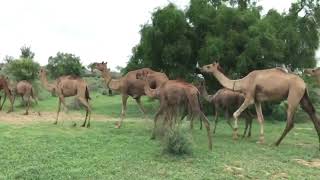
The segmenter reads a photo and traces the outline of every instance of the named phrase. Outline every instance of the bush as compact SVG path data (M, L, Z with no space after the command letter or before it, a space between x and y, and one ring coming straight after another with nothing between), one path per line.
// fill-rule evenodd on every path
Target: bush
M72 54L58 52L56 56L54 57L49 57L47 68L50 74L53 78L56 78L63 75L75 75L79 76L83 74L85 68L81 65L80 58Z
M21 58L19 59L13 60L7 63L6 66L5 70L6 74L13 77L16 81L25 80L32 81L38 78L38 73L40 66L38 63L29 58Z
M163 139L164 152L175 155L188 155L192 154L193 150L192 136L185 130L182 130L181 127L177 126L177 127L171 130L167 130Z

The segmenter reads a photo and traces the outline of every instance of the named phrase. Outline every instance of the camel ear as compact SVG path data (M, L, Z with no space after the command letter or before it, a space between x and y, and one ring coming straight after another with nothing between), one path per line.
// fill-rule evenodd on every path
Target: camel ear
M101 64L105 64L103 60Z

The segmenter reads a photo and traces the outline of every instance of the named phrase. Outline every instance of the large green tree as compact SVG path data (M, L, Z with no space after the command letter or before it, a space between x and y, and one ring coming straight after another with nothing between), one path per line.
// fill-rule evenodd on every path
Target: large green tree
M80 58L72 54L68 53L66 53L58 52L55 57L50 56L48 60L47 68L50 74L53 78L56 78L63 75L74 75L79 76L84 73L84 68L81 63L80 60Z

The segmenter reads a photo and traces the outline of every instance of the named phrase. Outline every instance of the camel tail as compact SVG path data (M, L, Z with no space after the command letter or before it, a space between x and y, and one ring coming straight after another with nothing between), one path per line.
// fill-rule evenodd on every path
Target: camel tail
M89 93L88 87L86 86L85 94L85 98L88 100L91 100Z

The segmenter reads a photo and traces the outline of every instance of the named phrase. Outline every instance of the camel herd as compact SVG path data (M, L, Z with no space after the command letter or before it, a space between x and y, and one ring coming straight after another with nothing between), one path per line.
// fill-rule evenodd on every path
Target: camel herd
M146 112L141 102L141 96L145 95L159 100L160 105L154 117L154 126L152 138L155 138L158 118L162 117L164 125L173 126L176 121L180 121L186 117L190 120L190 128L193 129L193 120L199 118L202 126L203 122L207 131L209 149L212 149L212 136L208 119L202 111L202 106L199 100L200 96L212 104L215 110L215 123L213 133L215 133L218 120L218 110L222 110L225 114L225 118L230 126L233 130L233 138L238 139L238 119L241 115L245 120L245 129L242 137L251 136L252 119L255 117L246 109L254 103L257 115L257 119L260 125L260 135L259 142L264 144L264 119L261 106L261 102L287 99L288 104L286 126L280 138L276 141L275 145L279 145L288 132L293 128L294 124L293 118L299 104L310 117L318 134L320 146L320 121L317 116L314 108L309 98L306 85L302 78L295 74L276 68L252 71L248 75L241 79L235 80L231 80L224 75L219 63L212 63L199 68L200 72L213 75L224 88L219 90L213 95L209 95L206 89L206 85L203 81L199 85L195 85L179 80L170 80L166 74L147 68L131 71L119 79L112 79L111 74L106 62L101 63L95 63L95 69L99 70L108 88L121 94L122 98L122 107L120 121L116 123L116 128L120 128L125 117L127 108L127 100L130 95L135 100L141 112L146 116ZM59 112L61 108L61 103L66 109L65 97L75 96L86 109L86 116L82 127L90 127L91 108L89 103L90 97L87 83L79 77L75 77L70 75L57 78L53 83L49 84L47 78L45 69L41 68L39 74L40 80L44 88L51 93L56 95L59 99L57 115L54 124L58 123ZM4 89L5 95L2 105L0 100L0 110L1 110L7 96L11 102L9 112L13 111L13 105L16 95L20 95L22 98L26 97L27 101L27 105L25 114L28 114L31 98L35 100L34 91L31 84L26 81L18 82L15 88L10 89L8 79L0 76L0 90ZM315 69L306 69L304 73L317 77L317 80L320 84L320 68ZM233 111L234 125L232 125L230 116Z

